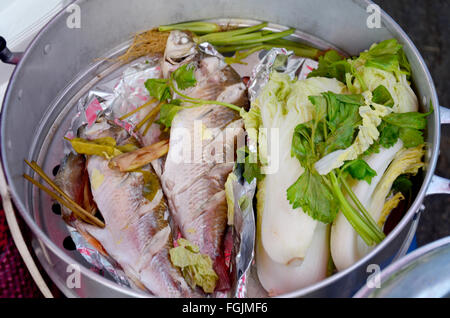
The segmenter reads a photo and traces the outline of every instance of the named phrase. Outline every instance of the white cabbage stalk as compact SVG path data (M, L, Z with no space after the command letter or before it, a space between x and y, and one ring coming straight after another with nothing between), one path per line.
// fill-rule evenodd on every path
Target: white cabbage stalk
M358 248L362 245L358 242L360 241L365 244L357 233L353 228L345 217L342 212L339 212L331 228L331 241L330 245L332 258L335 265L338 270L343 270L349 267L366 254ZM352 189L356 196L367 210L371 213L369 209L369 205L372 195L386 170L399 150L404 146L400 138L395 145L387 149L381 147L379 153L373 154L364 160L377 174L372 180L370 185L365 181L359 181ZM384 203L384 197L381 202Z
M313 284L326 278L329 255L329 226L322 223L318 222L310 247L305 257L303 262L286 265L273 261L267 254L260 241L257 241L256 260L257 268L257 272L260 282L263 287L269 294L269 296L276 296L281 294L288 293Z
M295 82L291 81L287 75L273 73L270 80L251 107L260 110L260 128L268 128L267 133L259 134L259 154L262 162L267 162L270 167L275 159L279 161L278 169L267 175L258 185L257 201L258 223L257 239L260 245L257 251L257 263L259 279L267 290L278 293L296 289L324 278L328 257L328 248L326 227L303 212L301 208L293 209L287 199L287 190L304 171L297 159L291 157L291 146L293 133L296 126L312 119L311 111L313 107L307 96L316 95L328 91L336 93L345 93L345 85L334 79L322 78L313 78ZM274 131L269 128L278 128L278 137L272 141ZM278 148L278 157L273 151ZM294 271L294 275L289 275L290 271ZM280 276L279 280L273 278ZM247 118L246 124L251 118Z

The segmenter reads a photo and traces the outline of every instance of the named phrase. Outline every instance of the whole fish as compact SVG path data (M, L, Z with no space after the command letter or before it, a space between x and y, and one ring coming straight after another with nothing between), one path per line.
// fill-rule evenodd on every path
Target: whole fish
M220 280L215 290L225 290L229 288L229 280L225 264L223 247L225 231L227 226L227 206L224 185L229 174L233 170L236 139L243 134L243 122L238 113L232 109L212 103L212 104L180 110L172 121L169 152L165 160L160 160L156 163L152 163L160 176L163 189L168 201L171 214L183 237L199 246L201 253L210 256ZM195 75L197 82L195 86L184 91L183 93L194 98L231 103L241 107L248 105L246 88L238 74L219 57L207 55L195 50L195 44L188 33L172 31L168 39L162 67L165 77L182 65L188 63L196 63ZM187 160L178 160L181 153L191 154ZM200 156L195 157L196 149L200 149Z
M169 250L173 247L172 232L168 221L169 215L166 201L158 180L150 166L146 166L139 172L122 173L116 169L111 169L108 164L108 160L98 156L90 156L84 161L84 156L71 154L59 171L56 180L59 186L70 195L76 194L77 203L81 204L79 187L83 186L82 182L84 173L88 176L93 199L105 223L105 228L100 228L75 219L71 223L97 250L117 263L136 286L157 296L166 297L197 297L201 295L189 287L178 268L174 267L169 258ZM108 136L126 140L125 135L120 131L102 124L102 127L96 127L80 132L82 136L96 138Z

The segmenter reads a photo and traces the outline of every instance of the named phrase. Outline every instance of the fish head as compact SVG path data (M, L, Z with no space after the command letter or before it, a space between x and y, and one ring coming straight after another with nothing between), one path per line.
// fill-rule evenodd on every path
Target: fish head
M176 31L171 31L167 41L164 56L162 63L163 77L167 78L170 73L174 71L179 67L190 62L196 57L198 52L196 43L194 41L190 33L174 30Z

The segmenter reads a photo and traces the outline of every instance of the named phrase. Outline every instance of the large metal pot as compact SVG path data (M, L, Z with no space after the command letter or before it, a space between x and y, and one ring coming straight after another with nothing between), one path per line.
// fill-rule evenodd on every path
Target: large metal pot
M153 0L103 0L89 1L81 0L61 12L41 31L28 48L15 70L6 94L1 115L1 155L5 174L11 195L17 208L34 235L33 246L39 260L56 285L68 296L94 297L139 296L143 294L118 285L90 270L77 252L65 250L62 246L62 241L68 234L63 222L52 214L50 201L24 181L21 174L27 170L23 162L24 158L37 160L48 174L59 161L62 135L74 113L75 101L96 82L116 67L109 62L95 59L110 56L122 51L129 42L124 42L134 33L159 25L192 20L230 18L246 23L259 20L272 22L274 27L281 25L292 27L302 31L298 36L324 48L330 43L350 54L357 54L375 42L394 37L402 44L411 64L415 89L424 110L428 110L431 102L435 105L439 105L434 85L424 61L410 39L388 15L381 11L380 26L376 27L376 17L369 7L373 3L366 0L286 0L282 1L264 0ZM448 181L433 175L438 155L440 136L440 113L437 107L430 119L426 134L427 141L430 145L426 160L427 164L420 190L409 210L397 226L382 243L369 254L351 267L309 287L284 295L290 297L304 296L327 297L349 297L367 281L369 264L377 264L383 267L405 253L415 232L424 197L428 194L448 191ZM81 283L80 288L72 288L65 281L73 273L69 264L80 265Z

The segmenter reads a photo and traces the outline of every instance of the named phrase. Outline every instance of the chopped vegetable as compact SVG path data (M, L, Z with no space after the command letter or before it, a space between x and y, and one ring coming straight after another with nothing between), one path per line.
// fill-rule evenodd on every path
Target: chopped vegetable
M259 162L258 164L257 154L253 153L249 151L248 147L244 147L237 150L237 165L241 168L243 172L242 174L246 181L250 184L255 178L258 181L262 180L263 176L261 173Z
M377 174L367 163L367 162L361 159L357 159L352 161L348 164L344 166L343 170L349 172L349 173L354 179L361 180L365 180L369 185L371 182L372 178L376 176Z
M208 255L200 254L198 246L195 245L185 239L181 238L177 240L178 245L180 245L169 250L171 262L176 266L180 268L186 280L191 287L200 286L207 293L213 293L219 278L213 269L212 261Z
M346 84L351 92L355 94L369 91L373 93L375 100L372 102L395 108L393 112L414 112L418 110L418 100L408 82L410 76L411 68L404 53L401 45L394 39L390 39L373 45L369 50L360 54L360 56L350 59L346 59L337 52L333 50L327 52L319 58L319 65L318 69L311 72L307 77L324 77L335 78Z
M169 148L169 144L168 140L163 140L157 143L132 151L127 153L121 154L111 159L108 165L112 168L118 168L122 172L129 172L137 169L144 166L168 153Z
M382 211L385 199L390 191L395 180L402 174L410 174L414 175L417 174L418 170L424 166L424 163L422 159L425 154L424 144L423 144L416 147L407 149L403 149L397 153L393 161L384 174L372 196L370 205L368 209L375 220L379 219Z
M115 139L111 137L106 137L104 138L100 138L93 140L88 140L81 138L65 139L70 142L73 148L76 152L80 154L101 156L105 158L110 159L123 153L117 148Z
M388 217L393 210L397 207L401 200L404 200L405 198L401 192L397 192L396 194L387 199L387 200L384 205L381 213L378 222L377 222L380 227L383 227Z

